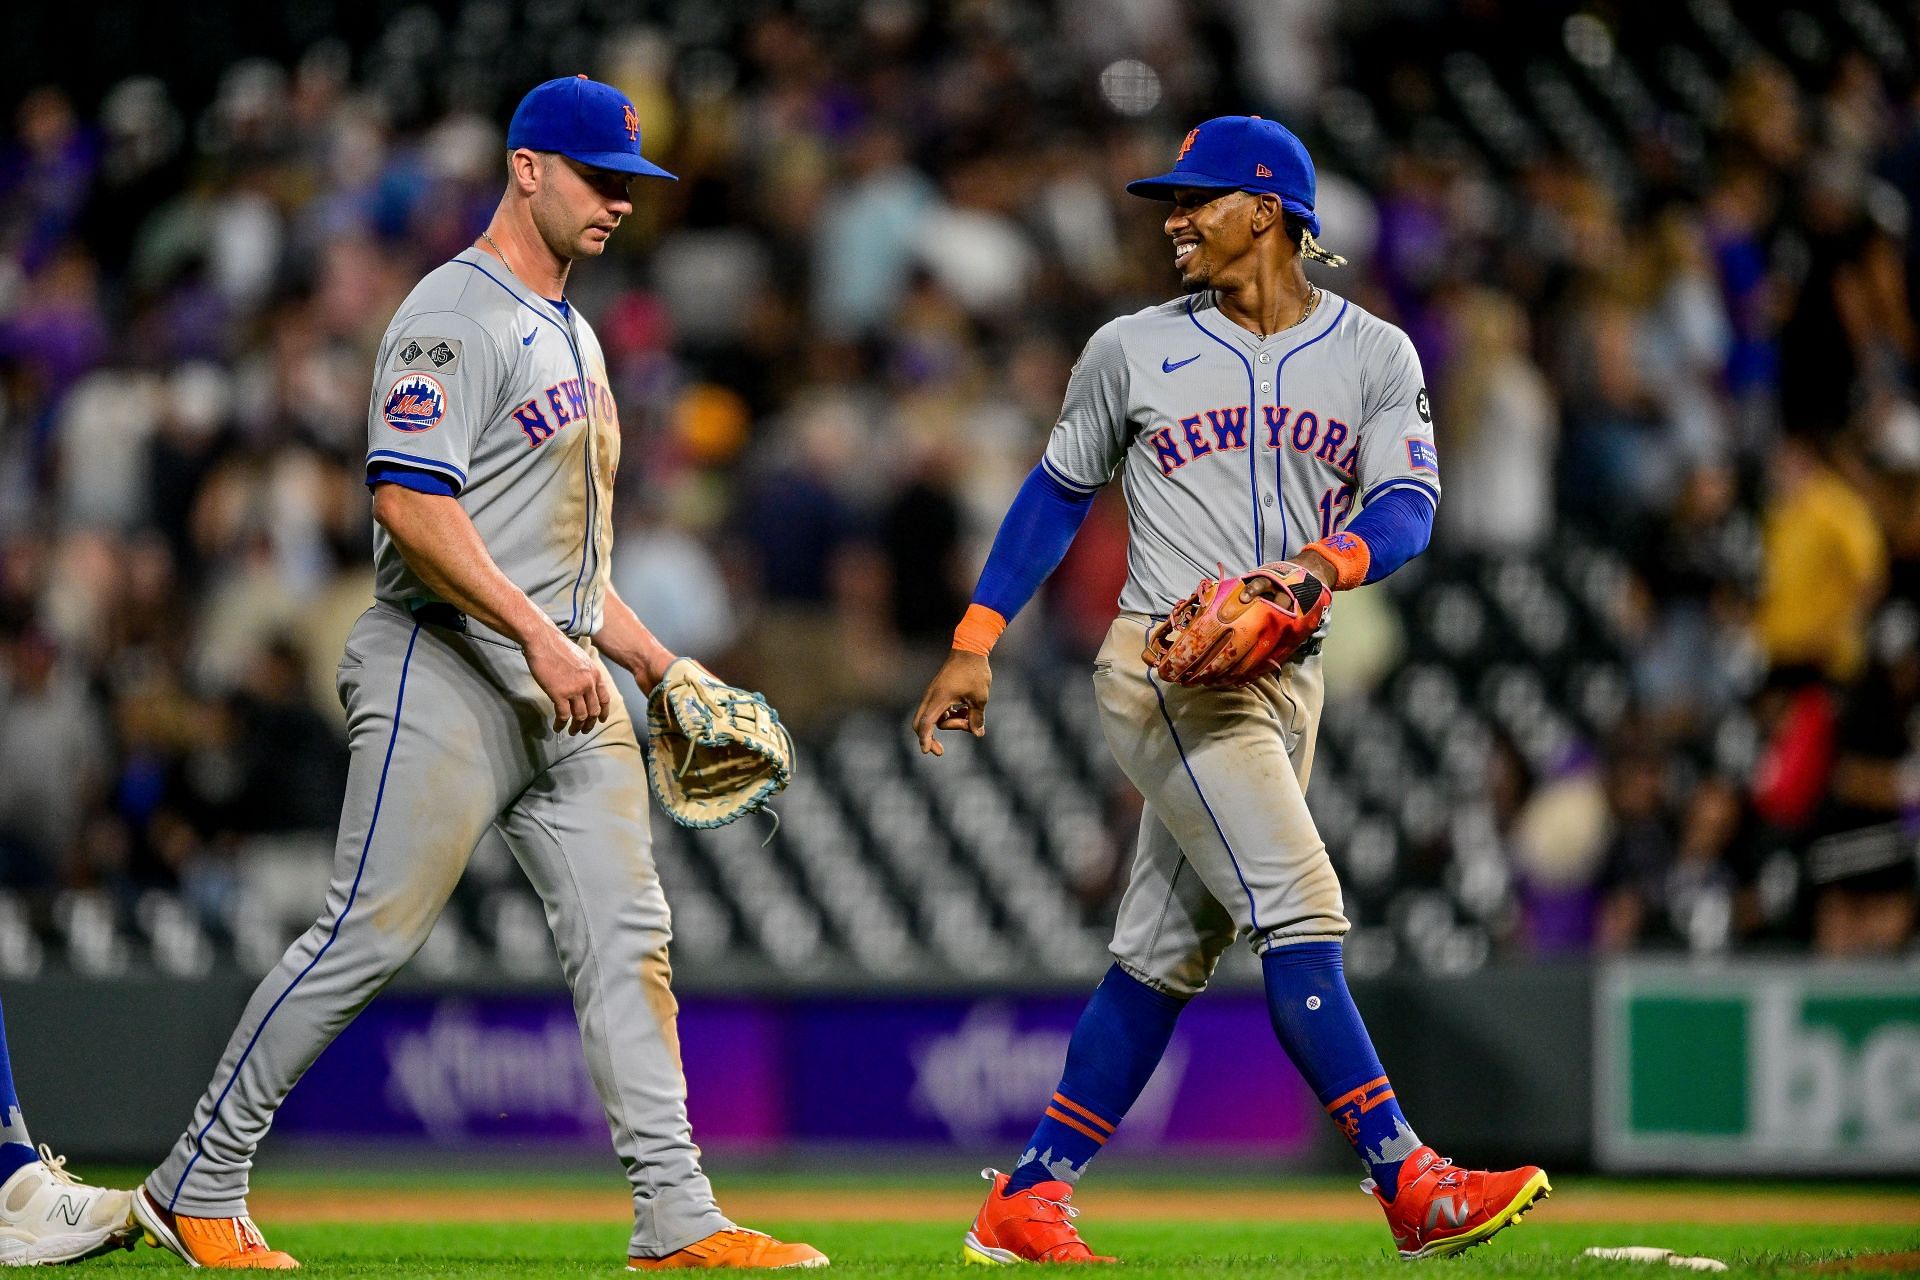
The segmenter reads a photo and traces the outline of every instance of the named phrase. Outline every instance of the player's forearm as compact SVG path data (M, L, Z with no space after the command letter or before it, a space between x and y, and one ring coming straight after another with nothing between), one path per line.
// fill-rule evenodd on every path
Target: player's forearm
M1336 590L1379 581L1422 553L1429 543L1435 514L1432 502L1420 493L1398 488L1383 495L1351 520L1346 530L1304 547L1293 559Z
M1058 567L1090 510L1094 494L1074 491L1055 478L1042 462L1033 469L1007 511L978 582L967 617L956 636L955 646L984 656L1008 621L1028 602L1044 580Z
M595 645L612 661L632 672L643 689L651 690L674 660L674 655L666 649L615 591L609 586L603 610L602 628L594 635Z
M490 628L511 638L525 648L559 629L499 568L463 508L455 498L417 492L395 484L377 486L373 506L375 517L391 537L406 563L434 594Z

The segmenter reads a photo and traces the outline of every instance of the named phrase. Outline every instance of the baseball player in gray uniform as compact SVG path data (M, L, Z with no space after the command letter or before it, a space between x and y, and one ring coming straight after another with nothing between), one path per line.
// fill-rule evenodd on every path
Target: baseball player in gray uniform
M1186 296L1107 323L1085 347L1045 452L1007 513L949 657L928 687L913 724L924 752L942 753L935 730L985 731L992 643L1063 555L1097 490L1120 472L1130 512L1129 576L1093 675L1105 737L1146 805L1111 948L1114 961L1074 1031L1061 1081L1012 1173L985 1172L994 1186L964 1243L974 1262L1100 1261L1077 1235L1069 1202L1072 1186L1121 1121L1161 1059L1183 1005L1203 988L1226 946L1244 936L1261 957L1273 1025L1283 1046L1359 1155L1404 1257L1457 1252L1493 1236L1550 1189L1539 1168L1493 1173L1460 1169L1420 1142L1403 1115L1344 982L1339 941L1348 929L1339 884L1305 801L1322 698L1318 635L1272 672L1235 687L1192 687L1166 680L1142 659L1151 631L1202 579L1289 560L1335 591L1382 578L1426 547L1441 488L1428 399L1418 358L1405 333L1307 280L1303 261L1343 262L1318 246L1314 171L1304 146L1281 125L1254 117L1218 117L1189 132L1169 173L1130 184L1131 193L1172 203L1165 225Z
M400 306L379 349L368 419L367 471L376 520L377 601L353 627L337 681L349 718L351 765L326 911L256 990L184 1135L135 1195L135 1211L151 1240L198 1266L288 1268L299 1264L267 1245L247 1215L248 1170L278 1107L307 1067L425 941L482 834L497 826L542 898L574 1000L589 1068L633 1191L632 1268L823 1266L820 1252L736 1227L717 1207L689 1131L668 960L669 912L650 851L646 776L634 726L608 680L609 659L650 689L673 660L611 587L608 570L620 426L598 339L563 295L573 261L599 255L630 205L634 176L673 177L641 157L637 114L618 89L580 77L542 83L521 101L509 129L509 182L497 212L475 246L427 275Z

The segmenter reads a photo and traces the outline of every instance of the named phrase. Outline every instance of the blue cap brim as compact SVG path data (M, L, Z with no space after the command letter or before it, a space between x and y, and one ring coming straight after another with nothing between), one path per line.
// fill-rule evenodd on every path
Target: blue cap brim
M1129 183L1125 189L1129 194L1153 200L1171 201L1176 191L1183 189L1240 190L1259 192L1263 189L1257 184L1230 181L1211 175L1176 169L1166 174ZM1282 207L1302 222L1315 237L1321 233L1320 221L1314 211L1295 199L1281 195Z
M1238 189L1243 185L1237 182L1206 174L1176 169L1164 175L1133 181L1124 188L1130 194L1148 199L1171 201L1177 189Z
M638 156L624 152L563 152L568 158L595 168L641 176L650 176L678 181L676 175Z

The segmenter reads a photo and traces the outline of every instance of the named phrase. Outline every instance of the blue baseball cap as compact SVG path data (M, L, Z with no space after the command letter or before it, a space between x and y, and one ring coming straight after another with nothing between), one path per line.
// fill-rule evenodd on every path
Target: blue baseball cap
M611 171L677 180L675 175L641 157L639 118L629 98L617 88L581 75L545 81L528 92L515 110L507 134L507 148L557 152L585 165Z
M1317 237L1321 226L1313 210L1316 188L1315 170L1306 148L1295 135L1279 123L1256 116L1224 116L1208 120L1187 134L1176 157L1173 169L1162 175L1128 183L1127 192L1150 199L1171 200L1175 190L1185 188L1233 189L1279 195L1283 208L1301 221Z

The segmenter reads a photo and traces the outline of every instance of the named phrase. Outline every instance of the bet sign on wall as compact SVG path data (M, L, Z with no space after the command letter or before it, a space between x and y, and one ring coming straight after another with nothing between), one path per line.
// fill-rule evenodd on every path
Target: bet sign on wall
M1920 967L1833 967L1814 964L1693 967L1626 963L1610 967L1602 975L1596 1010L1596 1132L1599 1161L1607 1168L1687 1171L1920 1173Z

